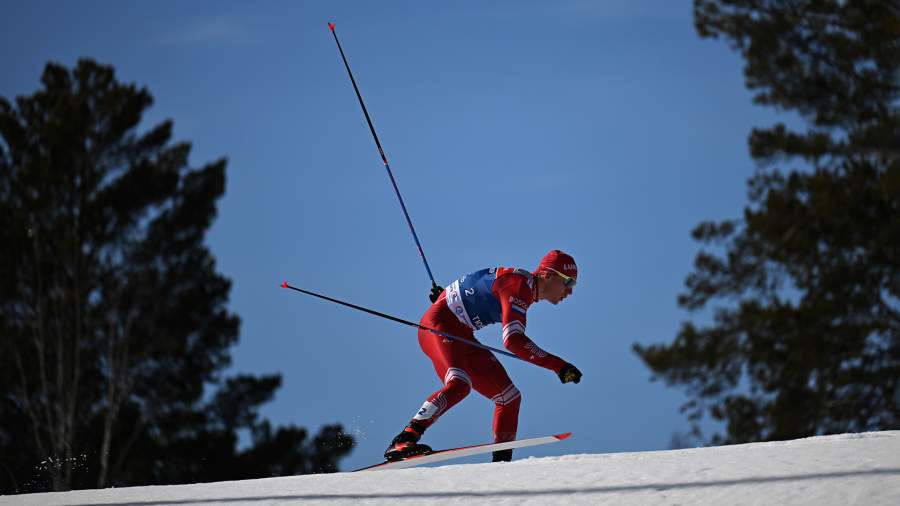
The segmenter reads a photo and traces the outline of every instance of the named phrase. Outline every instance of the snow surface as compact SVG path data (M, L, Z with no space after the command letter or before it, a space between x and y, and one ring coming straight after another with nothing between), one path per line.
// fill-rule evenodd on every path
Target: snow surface
M569 455L545 458L527 458L528 449L517 450L517 460L510 463L449 465L388 471L315 475L188 485L139 487L8 496L0 497L0 505L46 506L63 505L221 505L326 504L382 505L395 504L536 504L645 505L649 504L717 506L722 505L900 505L900 430L820 437L789 441L682 450L633 453ZM564 453L566 441L554 446Z

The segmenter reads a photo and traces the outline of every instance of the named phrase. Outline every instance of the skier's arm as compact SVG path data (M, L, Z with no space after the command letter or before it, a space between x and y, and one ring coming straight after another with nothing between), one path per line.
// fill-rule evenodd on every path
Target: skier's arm
M558 373L568 364L562 359L543 350L529 338L525 335L526 317L526 312L531 303L531 289L523 279L515 275L511 275L497 280L496 293L502 309L503 341L504 347L519 357L539 366Z
M560 358L547 352L542 349L523 333L517 332L510 335L504 339L504 346L509 350L518 356L534 364L552 371L558 373L568 364Z
M583 374L572 364L566 362L558 357L548 353L540 348L535 343L522 333L515 333L504 339L504 346L518 356L540 366L556 372L559 378L562 383L579 383Z

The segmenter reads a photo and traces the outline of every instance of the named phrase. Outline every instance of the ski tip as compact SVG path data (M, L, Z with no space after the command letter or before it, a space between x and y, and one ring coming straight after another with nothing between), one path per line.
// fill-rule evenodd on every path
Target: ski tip
M563 440L568 438L573 434L570 432L566 432L568 433L557 434L553 436L558 440Z
M335 24L329 21L328 26L331 31L334 31L335 29Z
M283 288L288 288L288 284L287 281L283 281L281 285L279 285Z

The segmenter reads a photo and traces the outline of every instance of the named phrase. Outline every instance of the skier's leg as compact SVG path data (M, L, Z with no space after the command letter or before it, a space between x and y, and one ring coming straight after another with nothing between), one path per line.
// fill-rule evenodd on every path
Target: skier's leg
M419 334L419 341L423 350L431 359L438 377L442 380L444 386L430 395L420 409L413 418L412 422L416 422L424 430L431 426L441 415L468 395L472 387L472 382L466 366L466 354L465 345L420 329Z
M521 394L512 382L504 368L493 354L486 350L477 350L469 355L468 362L472 371L473 388L484 396L492 400L495 404L493 423L494 442L504 442L514 440L516 436L518 417L521 401ZM512 450L495 453L502 453L503 460L511 460Z
M389 460L401 459L412 455L431 452L430 448L417 443L425 430L438 420L440 416L470 393L472 383L465 364L466 356L464 349L467 345L450 340L428 331L420 330L418 335L421 348L432 361L436 372L443 383L443 387L431 394L403 431L394 438L385 453L385 458ZM474 339L470 329L461 326L452 313L447 314L454 320L450 321L439 311L442 305L436 304L424 315L421 325L466 338Z

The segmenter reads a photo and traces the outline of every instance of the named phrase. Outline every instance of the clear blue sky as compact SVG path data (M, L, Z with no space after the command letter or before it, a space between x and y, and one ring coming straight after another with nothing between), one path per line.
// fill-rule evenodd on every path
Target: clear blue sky
M315 431L324 423L341 422L360 444L342 466L346 469L372 463L439 382L410 328L279 288L282 281L416 321L427 307L428 279L326 24L334 22L437 281L445 285L461 274L498 264L532 269L547 250L558 247L574 255L581 271L574 295L557 307L542 302L529 311L528 334L542 347L576 364L585 374L580 385L561 385L553 373L515 360L501 359L523 395L519 434L522 438L572 430L576 435L564 444L520 453L525 455L665 449L673 432L689 429L678 409L683 393L655 382L630 347L633 343L670 342L689 315L675 304L698 248L688 233L699 221L737 217L746 203L745 182L754 169L745 141L752 127L772 124L775 113L752 105L742 77L742 60L721 41L701 40L694 30L689 0L674 1L344 2L57 2L5 0L0 23L0 95L7 97L37 91L41 71L49 59L71 67L83 55L114 66L119 80L147 87L156 99L143 127L173 118L175 139L193 142L192 166L228 157L227 191L207 240L221 273L233 280L230 306L244 321L230 373L282 373L284 386L261 413L277 424L297 424ZM490 440L492 405L474 392L429 431L425 441L438 448ZM478 333L485 345L502 346L497 325Z

